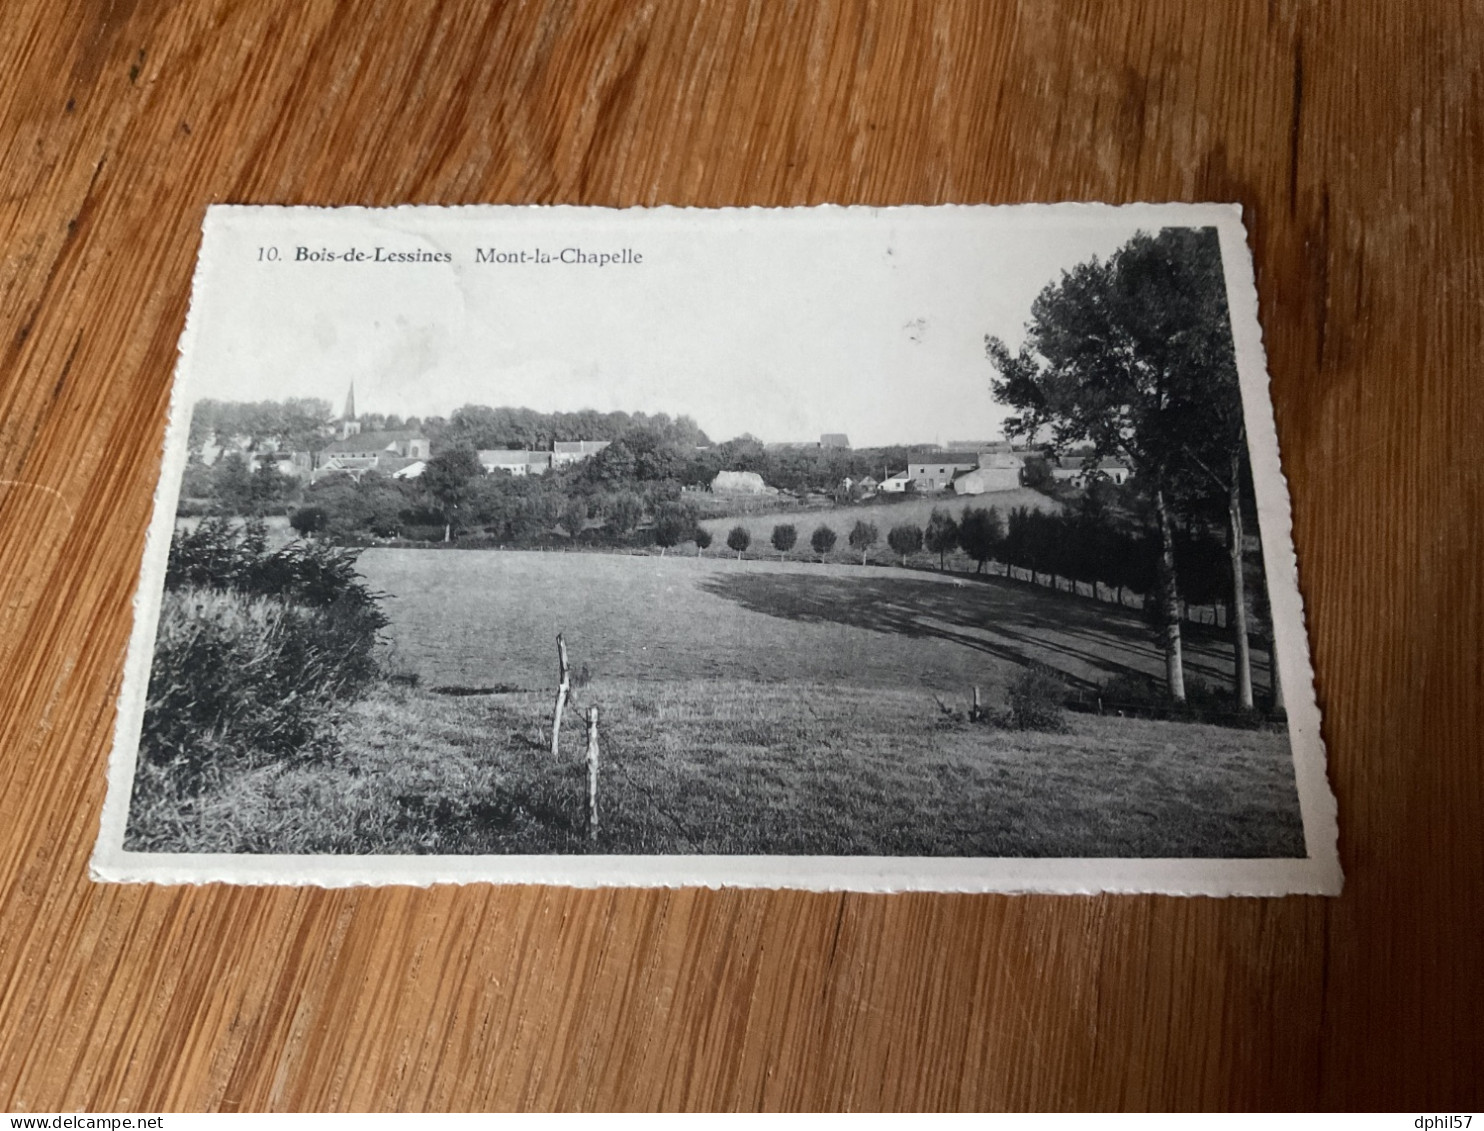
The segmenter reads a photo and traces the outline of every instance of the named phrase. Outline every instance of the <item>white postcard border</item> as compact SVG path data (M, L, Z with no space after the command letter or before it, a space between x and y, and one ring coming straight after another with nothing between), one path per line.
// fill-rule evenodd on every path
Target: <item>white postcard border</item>
M1153 226L1211 226L1219 231L1274 628L1274 655L1284 692L1307 857L1291 859L1214 859L560 855L538 856L315 856L128 852L122 847L142 727L145 699L178 496L188 457L188 417L203 299L213 293L218 248L228 227L308 213L333 223L395 222L409 211L468 222L525 214L626 218L684 213L733 214L771 209L604 209L570 206L402 206L390 209L212 205L207 211L190 307L181 340L152 520L148 529L108 769L108 787L89 873L95 881L189 884L315 885L551 884L578 887L726 887L878 892L1154 893L1215 896L1336 895L1342 889L1336 804L1329 785L1294 546L1290 494L1281 467L1251 256L1239 206L1220 204L1062 204L867 207L825 205L810 210L820 214L992 210L997 214L1089 221L1115 214L1122 222Z

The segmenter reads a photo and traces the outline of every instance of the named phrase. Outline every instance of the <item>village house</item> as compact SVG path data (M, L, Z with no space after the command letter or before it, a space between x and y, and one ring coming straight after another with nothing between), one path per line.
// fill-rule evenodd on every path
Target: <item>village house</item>
M557 441L552 444L552 465L556 467L568 466L582 461L595 455L611 445L611 441L601 440L579 440L575 441Z
M976 469L977 462L961 462L957 457L959 453L939 453L935 458L909 462L906 474L917 490L924 493L950 490L953 481L957 476Z
M554 453L545 451L521 449L478 450L479 461L487 473L504 472L516 477L544 474L551 470L554 462Z
M990 492L1017 489L1021 484L1025 453L1011 451L1008 446L978 453L978 467L957 477L952 484L955 493L962 495L976 495Z
M910 489L925 493L951 490L964 496L1014 489L1020 487L1027 452L1013 450L1009 442L991 441L984 444L972 463L963 460L963 452L949 449L913 460L905 470L891 474L879 484L878 491L889 494L902 493Z
M1116 484L1122 485L1129 478L1130 470L1126 463L1116 458L1090 458L1089 453L1067 453L1059 458L1051 473L1054 480L1085 486L1095 478L1105 478Z

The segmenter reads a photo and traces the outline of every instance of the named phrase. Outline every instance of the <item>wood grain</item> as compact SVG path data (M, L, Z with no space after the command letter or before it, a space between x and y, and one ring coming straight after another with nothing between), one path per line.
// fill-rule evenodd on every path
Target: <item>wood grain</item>
M11 1109L1281 1107L1478 1108L1484 1100L1484 784L1484 489L1484 125L1480 3L1223 4L614 3L400 4L7 0L0 18L0 752L0 1107ZM97 886L87 880L135 583L202 212L208 202L930 203L1059 200L1237 200L1247 207L1349 883L1341 899L1034 898L460 888L331 891Z

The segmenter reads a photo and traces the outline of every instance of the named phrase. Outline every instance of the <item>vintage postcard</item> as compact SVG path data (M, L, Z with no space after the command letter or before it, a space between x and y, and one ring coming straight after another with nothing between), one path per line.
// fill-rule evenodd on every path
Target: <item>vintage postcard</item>
M207 214L128 657L94 876L109 881L353 884L464 882L798 887L803 889L1268 894L1338 892L1337 823L1325 763L1248 250L1238 208L1225 205L748 209L213 207Z

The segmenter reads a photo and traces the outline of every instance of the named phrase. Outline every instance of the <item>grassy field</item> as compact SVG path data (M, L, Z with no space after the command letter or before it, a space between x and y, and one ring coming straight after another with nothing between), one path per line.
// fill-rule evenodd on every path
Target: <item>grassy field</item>
M1280 735L1193 725L1079 716L1065 735L1009 732L947 719L922 692L803 684L741 684L604 680L578 692L578 705L603 704L600 838L588 839L581 725L572 711L562 759L553 762L548 745L548 696L534 691L453 697L401 686L355 707L345 729L346 754L333 766L269 767L236 778L131 847L165 849L187 843L197 851L324 853L752 853L959 856L1263 857L1303 855L1303 843L1286 740Z
M894 525L909 524L925 527L933 508L943 508L957 520L968 506L999 508L1002 519L1018 506L1057 513L1062 505L1040 492L1024 488L968 497L945 493L941 495L903 497L896 501L852 505L813 510L803 509L772 510L740 516L704 519L700 524L714 536L712 553L726 553L726 535L734 526L743 526L753 536L749 556L777 558L769 543L774 525L792 522L800 537L791 557L814 558L809 546L809 537L820 524L833 528L839 538L835 556L845 561L852 556L847 543L848 534L858 520L876 524L882 541L871 551L870 561L893 562L898 560L886 544L887 533ZM936 562L938 556L924 553L920 560Z
M739 683L796 681L961 694L974 684L996 690L1026 661L1041 661L1063 673L1073 685L1088 686L1121 673L1161 674L1163 658L1138 613L998 577L964 578L899 568L791 561L548 553L369 549L359 564L373 588L386 592L393 665L431 687L531 689L554 686L555 635L565 634L575 669L585 665L592 678L716 679ZM1217 685L1231 680L1231 645L1222 635L1190 629L1186 641L1187 674ZM1266 682L1266 653L1255 654L1259 683Z
M1067 733L1026 733L962 721L971 686L980 686L992 708L1025 662L1038 659L1085 686L1119 672L1158 673L1162 661L1141 621L1110 606L999 578L962 579L899 568L683 557L373 549L360 559L391 620L385 666L404 677L346 708L337 756L329 763L270 766L217 779L197 798L131 822L131 847L139 850L342 853L527 853L576 852L1238 857L1303 855L1302 833L1286 734L1071 714ZM602 712L602 836L587 839L581 710L589 704ZM556 676L555 635L565 634L578 680L560 762L551 759L547 729ZM1192 632L1187 639L1187 671L1213 681L1230 678L1228 645Z

